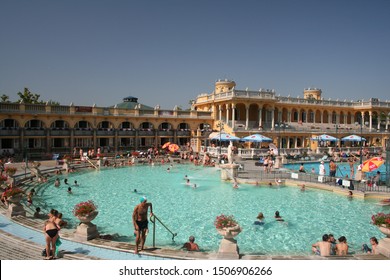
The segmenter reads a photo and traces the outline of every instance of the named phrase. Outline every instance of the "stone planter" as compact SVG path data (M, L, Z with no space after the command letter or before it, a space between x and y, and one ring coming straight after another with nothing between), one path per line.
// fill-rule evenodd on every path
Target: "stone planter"
M236 177L238 176L238 171L239 165L237 164L222 164L220 165L221 171L221 180L232 180Z
M98 211L94 211L89 214L85 216L77 216L77 217L80 221L82 223L89 223L93 220L95 219L98 214Z
M232 239L238 235L242 230L240 226L239 225L235 225L237 226L220 229L217 229L218 233L223 236L224 239Z
M225 228L221 229L217 229L218 233L224 237L221 241L218 252L217 257L217 259L223 259L227 260L232 259L239 259L239 249L237 243L237 241L233 238L235 237L242 231L241 227L238 225L234 227Z
M8 198L7 199L7 200L9 204L7 211L7 216L10 217L22 215L20 216L26 216L26 212L24 208L20 203L22 196L23 195L19 194L17 195L12 196Z
M78 241L87 241L95 238L99 236L96 225L90 222L97 217L99 211L93 211L95 212L91 212L91 214L84 216L77 216L81 223L77 226L76 231L74 234L74 239Z
M390 228L385 227L383 226L379 226L378 228L381 232L387 236L386 238L380 239L377 247L377 251L381 254L389 258L390 258Z
M10 197L7 198L7 201L12 204L17 204L19 205L22 198L22 195L20 194L16 195L14 195Z

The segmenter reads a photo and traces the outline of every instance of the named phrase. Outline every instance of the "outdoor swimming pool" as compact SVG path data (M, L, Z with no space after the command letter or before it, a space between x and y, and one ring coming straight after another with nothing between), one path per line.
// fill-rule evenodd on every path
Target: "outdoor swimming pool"
M99 214L93 222L97 225L101 234L119 234L123 239L134 243L133 228L131 217L134 208L139 202L141 196L146 195L153 204L154 213L177 235L173 244L172 237L162 226L157 225L156 246L167 246L178 249L192 235L196 236L196 241L203 251L217 251L221 238L214 226L214 218L221 213L234 216L244 230L236 237L241 253L252 254L282 254L286 255L301 254L310 254L311 244L321 239L323 233L333 233L336 238L345 234L352 251L358 251L363 243L367 243L372 236L379 238L384 237L376 227L370 224L371 215L383 210L380 206L358 199L350 200L344 196L336 195L326 191L308 190L301 192L297 187L271 187L248 185L240 185L240 189L233 189L231 183L221 182L219 170L215 168L208 168L185 165L176 165L167 173L168 166L138 166L70 174L62 177L61 187L56 188L53 181L39 190L33 204L41 206L47 211L51 208L55 208L64 214L64 218L75 228L79 221L72 214L73 206L81 201L94 200L99 208ZM253 225L258 212L263 212L266 218L266 223L263 227ZM74 194L67 194L67 186L62 182L65 177L72 184L75 179L82 185L72 187ZM289 224L274 221L273 216L277 209L281 215ZM191 182L199 186L195 189L185 185L184 175L189 175ZM152 227L150 223L150 233L147 239L147 247L152 244ZM138 192L134 193L135 188Z

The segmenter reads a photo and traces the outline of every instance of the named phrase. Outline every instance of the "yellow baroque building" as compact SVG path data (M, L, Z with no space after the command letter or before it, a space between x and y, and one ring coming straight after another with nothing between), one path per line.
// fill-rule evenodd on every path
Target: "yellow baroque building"
M218 131L222 125L224 131L239 137L243 137L255 133L259 133L272 138L275 144L282 148L316 148L318 141L312 141L321 134L328 134L340 139L347 136L355 134L359 136L363 135L366 140L365 146L379 146L384 147L389 134L390 102L373 98L355 101L343 99L332 100L323 98L321 89L315 88L304 89L302 97L281 96L276 94L275 90L261 88L257 91L236 89L236 82L224 79L216 81L214 90L211 94L206 93L198 95L194 105L196 111L212 112L213 124L213 129ZM348 144L341 141L341 145Z
M212 130L219 131L222 127L225 132L241 137L259 133L272 138L275 145L285 149L316 148L319 141L313 141L318 135L327 134L339 138L353 134L362 135L366 140L365 145L383 147L389 135L390 102L373 99L355 101L326 99L322 97L322 90L315 88L304 89L302 97L280 96L274 90L262 89L256 91L236 89L236 82L229 80L218 80L212 93L198 94L190 110L181 110L177 108L170 110L161 109L159 106L151 107L138 103L138 99L131 96L124 98L122 102L110 107L63 105L11 103L0 103L0 155L9 152L20 156L24 153L28 153L30 157L42 158L42 155L50 156L54 153L72 153L74 148L86 150L100 148L107 152L123 152L146 149L153 146L158 147L169 141L181 145L191 144L195 151L200 152L202 143L207 144L206 139ZM340 141L341 145L347 144Z
M144 149L154 146L158 147L169 141L183 145L189 142L200 141L204 132L203 127L211 127L213 123L211 112L188 110L165 110L157 106L153 108L139 103L136 97L129 96L123 99L123 102L111 107L83 106L77 106L72 104L68 106L56 106L52 105L8 103L0 103L0 156L10 153L21 156L26 152L30 158L49 158L53 153L70 154L75 148L84 150L101 148L105 152L124 152Z

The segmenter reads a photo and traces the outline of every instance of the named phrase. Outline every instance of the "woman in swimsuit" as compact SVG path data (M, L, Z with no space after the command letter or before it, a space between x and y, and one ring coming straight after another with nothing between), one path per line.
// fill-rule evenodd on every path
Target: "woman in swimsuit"
M56 241L58 237L58 233L59 229L55 222L56 216L56 212L58 213L56 210L52 209L48 215L49 218L45 222L43 229L45 237L46 245L46 255L47 255L45 259L48 260L53 259L55 255L56 247ZM50 246L51 248L52 256L50 256Z
M346 236L342 236L338 239L339 243L337 244L336 245L336 254L339 255L347 255L348 253L348 246L347 241L345 237Z

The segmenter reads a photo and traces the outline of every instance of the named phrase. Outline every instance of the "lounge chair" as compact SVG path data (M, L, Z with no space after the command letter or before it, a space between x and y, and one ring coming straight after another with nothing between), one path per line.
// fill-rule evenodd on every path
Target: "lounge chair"
M324 155L320 160L323 161L328 159L328 155Z

